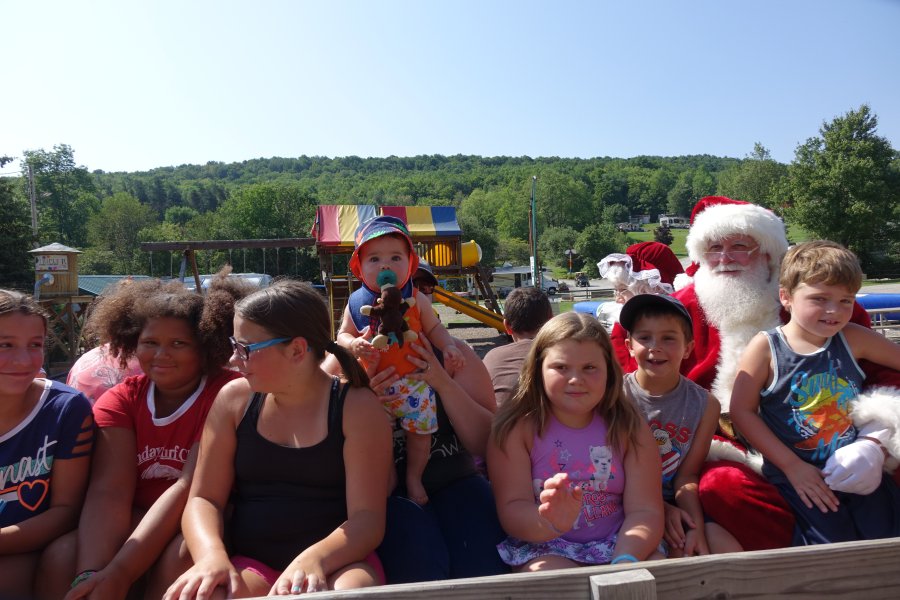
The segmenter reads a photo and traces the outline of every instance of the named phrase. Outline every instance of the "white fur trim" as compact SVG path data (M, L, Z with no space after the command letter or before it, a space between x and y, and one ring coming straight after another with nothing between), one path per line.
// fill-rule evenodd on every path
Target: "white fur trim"
M675 291L685 288L693 282L693 278L685 273L681 273L676 275L673 282L673 286Z
M760 475L762 474L763 456L753 451L746 451L739 448L728 442L716 439L713 439L706 459L707 462L725 460L744 464Z
M784 222L779 217L769 210L754 204L717 204L706 208L696 216L690 228L686 241L686 245L690 258L699 264L710 241L721 240L731 235L741 234L750 236L759 243L761 252L769 255L769 265L773 273L777 275L781 261L788 248Z
M851 416L857 428L861 428L868 424L878 424L889 431L888 441L884 445L890 456L885 462L885 470L891 472L900 464L900 389L889 387L876 387L868 389L857 398L853 405Z

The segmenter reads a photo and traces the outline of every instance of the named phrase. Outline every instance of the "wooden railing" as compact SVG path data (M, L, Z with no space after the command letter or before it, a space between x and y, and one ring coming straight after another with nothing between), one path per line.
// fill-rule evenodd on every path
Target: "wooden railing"
M870 600L900 598L900 537L892 539L664 560L625 565L590 567L544 572L384 586L339 592L317 593L316 599L418 599L477 600L499 598L510 600L584 600L617 599L646 600L661 599L684 600L714 598L753 598L832 599L841 598Z
M575 302L597 300L612 300L614 296L612 289L597 289L571 288L568 292L558 292L556 296L562 300L566 300Z

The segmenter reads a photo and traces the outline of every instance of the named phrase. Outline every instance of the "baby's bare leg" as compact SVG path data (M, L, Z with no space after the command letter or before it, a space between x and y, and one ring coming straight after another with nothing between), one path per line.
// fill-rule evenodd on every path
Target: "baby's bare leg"
M431 434L421 434L406 431L406 448L407 460L406 485L408 498L423 506L428 502L428 497L422 482L422 476L427 465L431 446Z

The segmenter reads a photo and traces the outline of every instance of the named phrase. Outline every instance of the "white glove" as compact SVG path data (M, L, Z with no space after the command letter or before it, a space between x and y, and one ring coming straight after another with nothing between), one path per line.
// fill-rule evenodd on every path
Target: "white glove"
M885 456L881 446L872 440L866 439L856 439L858 440L835 451L828 460L822 472L826 477L824 481L833 491L837 491L865 495L872 493L880 484L882 480L882 472Z

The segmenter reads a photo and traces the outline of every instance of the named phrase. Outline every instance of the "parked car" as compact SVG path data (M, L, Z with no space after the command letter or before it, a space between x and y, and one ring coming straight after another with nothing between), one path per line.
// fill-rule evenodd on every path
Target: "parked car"
M491 275L491 283L494 288L500 297L504 297L513 289L519 287L532 285L530 268L526 266L520 267L506 267L496 268ZM560 288L560 282L549 276L549 272L545 268L541 278L541 288L551 296L555 295Z
M582 272L578 272L575 276L575 285L578 287L587 287L590 285L590 281L587 275Z

